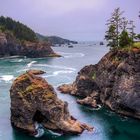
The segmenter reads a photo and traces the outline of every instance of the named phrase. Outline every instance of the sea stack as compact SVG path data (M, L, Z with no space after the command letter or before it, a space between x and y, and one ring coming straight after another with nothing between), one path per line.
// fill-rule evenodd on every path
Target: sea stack
M44 73L43 71L34 70L30 70L22 75L15 79L10 90L11 104L11 121L12 125L18 129L22 130L35 137L40 136L39 132L43 133L43 127L44 128L57 132L61 134L78 134L82 133L85 129L92 131L93 128L85 124L82 124L72 116L70 114L68 108L68 103L58 99L57 95L53 88L46 80L39 76L40 75ZM37 129L41 129L42 131L37 131L39 130Z

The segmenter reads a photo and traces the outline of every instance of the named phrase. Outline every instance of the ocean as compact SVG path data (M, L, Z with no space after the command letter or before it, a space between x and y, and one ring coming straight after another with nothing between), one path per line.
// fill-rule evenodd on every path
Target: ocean
M62 55L62 57L56 58L14 58L0 59L0 140L37 140L35 139L44 140L140 140L140 121L130 118L121 116L113 112L108 109L103 107L98 110L88 107L83 106L76 103L76 97L71 96L66 94L62 94L56 91L59 98L63 100L68 102L69 106L68 107L71 114L80 121L88 124L94 127L96 129L92 132L85 131L80 135L57 135L46 130L44 136L40 138L34 138L20 132L11 127L10 120L10 95L9 90L14 79L21 74L30 69L38 69L43 70L47 73L42 76L49 82L49 83L53 85L56 90L57 85L58 86L65 83L70 83L74 81L79 70L86 65L92 64L96 64L109 50L106 46L100 46L99 44L91 43L81 43L76 45L72 48L68 48L67 46L59 47L53 47L54 51Z

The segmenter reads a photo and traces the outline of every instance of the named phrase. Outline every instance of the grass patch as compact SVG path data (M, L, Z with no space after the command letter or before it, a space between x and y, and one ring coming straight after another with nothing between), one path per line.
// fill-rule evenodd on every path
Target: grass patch
M128 46L118 49L120 50L130 52L134 50L135 49L140 49L140 42L136 42L134 43L130 46Z
M140 42L137 42L133 44L133 47L138 48L140 49Z
M92 76L92 79L95 80L96 78L96 73L94 72Z

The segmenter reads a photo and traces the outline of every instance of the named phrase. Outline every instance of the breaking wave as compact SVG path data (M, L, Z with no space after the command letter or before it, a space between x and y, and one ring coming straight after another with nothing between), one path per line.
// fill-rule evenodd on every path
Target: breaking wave
M3 81L8 82L14 79L14 76L12 75L2 75L4 76L0 76L0 81Z
M27 64L27 66L28 68L32 66L33 64L37 62L38 61L31 61L31 62Z

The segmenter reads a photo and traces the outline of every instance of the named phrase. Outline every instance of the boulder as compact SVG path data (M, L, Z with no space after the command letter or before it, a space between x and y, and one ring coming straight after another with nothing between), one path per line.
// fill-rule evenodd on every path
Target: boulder
M45 73L42 71L34 70L30 70L20 76L16 78L12 85L10 90L11 104L11 122L13 126L17 128L30 134L30 135L39 136L44 133L43 132L43 128L45 128L61 134L78 134L82 133L85 129L92 131L93 128L85 124L82 124L72 116L70 114L68 108L68 103L63 101L58 98L56 93L54 89L46 80L39 76L39 75Z

